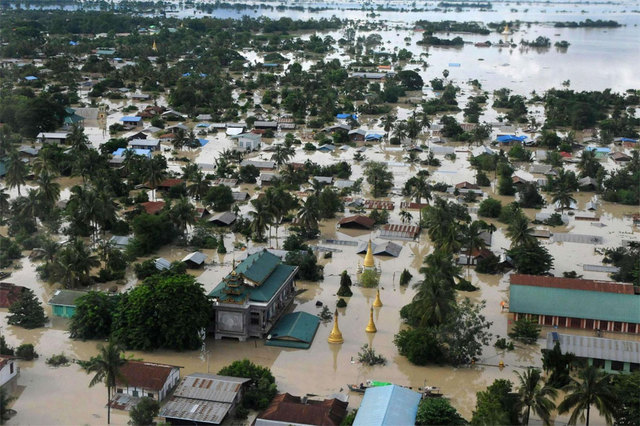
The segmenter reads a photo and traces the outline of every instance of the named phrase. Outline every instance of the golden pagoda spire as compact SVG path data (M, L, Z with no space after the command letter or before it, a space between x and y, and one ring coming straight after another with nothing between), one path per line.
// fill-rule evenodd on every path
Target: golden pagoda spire
M370 238L369 240L363 266L364 266L365 269L371 269L375 268L374 261L372 250L372 243Z
M380 292L378 288L377 292L376 297L373 303L373 307L374 307L378 308L383 306L383 304L381 301L380 296Z
M343 343L344 341L341 331L339 330L338 323L338 313L337 309L335 310L333 328L328 338L328 342L330 343L334 343L339 344Z
M152 50L157 52L157 47L155 39L152 46Z
M365 330L368 333L376 333L377 331L373 318L373 307L371 307L370 310L370 315L369 322Z

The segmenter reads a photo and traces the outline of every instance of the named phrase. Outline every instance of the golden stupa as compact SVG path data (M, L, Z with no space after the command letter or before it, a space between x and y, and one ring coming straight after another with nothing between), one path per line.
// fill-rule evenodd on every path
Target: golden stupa
M157 51L157 47L155 39L152 46L152 50L154 51Z
M368 333L376 333L377 331L373 318L373 307L371 307L370 310L370 315L369 322L365 330Z
M338 323L338 313L337 309L335 310L333 328L328 338L328 342L330 343L334 343L339 344L343 343L344 341L341 331L339 330Z
M373 303L373 307L374 307L378 308L383 306L383 304L381 301L380 296L380 292L378 288L377 292L376 297Z
M373 255L372 250L372 244L370 239L367 247L367 251L364 259L364 263L363 265L365 270L369 269L373 269L375 268Z

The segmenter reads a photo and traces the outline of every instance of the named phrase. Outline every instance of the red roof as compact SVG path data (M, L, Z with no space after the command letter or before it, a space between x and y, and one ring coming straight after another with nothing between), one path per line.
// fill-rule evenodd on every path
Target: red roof
M167 133L160 136L159 135L159 139L164 139L175 138L175 135L172 133Z
M400 224L385 224L382 229L388 233L392 233L409 234L413 237L417 236L420 232L420 228L414 225Z
M559 153L562 157L567 158L571 158L572 156L572 154L564 151L562 151Z
M119 371L122 378L117 380L117 384L140 388L156 390L157 391L161 390L173 369L180 368L175 366L137 361L128 361L120 367Z
M476 185L466 181L465 181L455 185L456 188L461 189L476 189L474 190L480 189L479 186Z
M277 395L272 401L268 408L258 415L257 419L268 420L291 424L321 425L328 426L339 425L346 416L348 403L335 399L327 399L323 401L319 401L309 400L303 403L301 398L286 393Z
M158 184L158 187L165 187L169 188L178 185L182 184L184 181L183 179L175 178L169 178L164 180Z
M414 210L420 210L430 205L426 203L422 203L408 202L405 201L401 202L400 207L401 209Z
M394 208L394 203L390 201L372 200L365 200L363 205L365 209L370 209L389 210L393 210Z
M0 283L0 308L8 308L20 298L21 294L26 288L9 283L2 282L4 283Z
M154 215L161 211L164 207L165 206L165 202L161 201L149 201L151 202L146 202L141 204L142 206L148 214Z
M366 216L360 215L351 216L342 218L338 223L338 225L348 227L355 224L368 229L372 228L375 224L374 220Z
M633 284L616 282L568 278L530 275L516 274L510 275L510 283L516 285L521 285L576 290L593 291L624 294L634 294Z

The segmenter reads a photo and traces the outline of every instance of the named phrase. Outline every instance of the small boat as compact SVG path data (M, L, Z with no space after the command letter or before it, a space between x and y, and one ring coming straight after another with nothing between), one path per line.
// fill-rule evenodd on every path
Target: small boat
M363 393L365 392L367 388L376 387L387 386L393 384L389 382L384 382L372 380L367 380L367 381L358 385L356 384L349 384L347 385L350 391L356 392L359 393Z
M422 389L422 397L423 399L430 398L441 398L444 396L443 395L441 391L438 387L429 386L427 386Z

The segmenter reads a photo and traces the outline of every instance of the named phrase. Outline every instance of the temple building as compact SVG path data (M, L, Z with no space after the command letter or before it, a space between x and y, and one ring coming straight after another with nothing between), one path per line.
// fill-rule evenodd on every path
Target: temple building
M295 284L294 280L298 267L284 264L280 258L264 249L249 256L235 267L209 294L214 303L214 332L216 340L224 337L235 338L243 341L250 337L264 338L293 301Z

